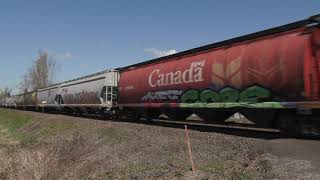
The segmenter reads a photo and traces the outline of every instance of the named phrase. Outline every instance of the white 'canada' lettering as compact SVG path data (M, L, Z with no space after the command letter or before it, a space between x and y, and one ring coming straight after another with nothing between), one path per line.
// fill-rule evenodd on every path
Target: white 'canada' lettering
M205 60L201 60L203 61L193 62L191 63L189 68L184 71L180 71L171 72L163 74L160 69L156 69L151 72L148 78L148 82L151 87L174 85L185 83L191 83L204 81L203 76L203 68L205 64Z

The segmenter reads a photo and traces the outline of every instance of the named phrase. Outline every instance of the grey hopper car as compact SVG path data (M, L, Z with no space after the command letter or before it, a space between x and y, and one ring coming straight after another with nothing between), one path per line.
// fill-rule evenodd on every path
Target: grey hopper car
M60 94L60 88L59 84L55 85L54 85L47 88L39 89L37 92L37 97L38 105L42 107L57 107L59 104L61 99Z
M15 96L11 96L13 97L7 97L0 99L0 106L5 107L14 107L15 105Z
M15 102L17 106L23 106L24 104L24 95L22 94L18 94L20 95L16 95L16 99L15 100L17 101Z
M61 83L60 88L61 98L60 107L70 108L74 109L76 106L79 111L84 109L88 110L97 108L109 110L114 106L117 99L117 89L119 74L117 71L110 70L105 71L94 74L80 78L68 81Z
M36 106L37 104L37 92L29 92L25 94L24 93L23 101L23 105L28 106Z
M16 96L10 96L12 97L7 97L5 100L5 104L6 102L5 106L8 107L15 107L16 105Z

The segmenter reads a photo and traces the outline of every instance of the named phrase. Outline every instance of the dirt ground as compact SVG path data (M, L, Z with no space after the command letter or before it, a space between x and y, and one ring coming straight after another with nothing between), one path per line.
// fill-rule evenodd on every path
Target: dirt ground
M17 126L15 134L0 125L0 179L320 179L318 164L312 161L311 150L307 158L298 154L287 156L286 152L295 147L296 142L291 143L285 139L286 144L279 140L269 140L237 136L211 132L201 132L193 130L189 131L193 157L197 173L192 173L189 158L184 129L157 126L135 123L125 122L105 121L60 115L10 110L5 110L5 117L11 118L15 114L29 119L24 125ZM290 149L279 148L279 144L284 144ZM318 146L320 142L314 141ZM304 146L301 142L298 146Z

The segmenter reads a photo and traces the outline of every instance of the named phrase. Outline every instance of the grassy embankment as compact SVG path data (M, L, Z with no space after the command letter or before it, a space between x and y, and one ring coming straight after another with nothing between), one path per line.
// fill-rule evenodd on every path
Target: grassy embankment
M66 130L72 128L74 124L66 122L60 123L56 121L42 121L36 117L31 115L24 112L18 112L14 110L6 109L0 109L0 142L5 143L23 144L28 144L33 143L41 139L44 139L57 134L60 131Z
M9 143L16 143L21 142L23 143L32 141L32 137L29 135L18 130L21 128L26 125L35 121L37 121L30 116L21 114L20 114L10 110L4 109L0 109L0 135L1 141Z

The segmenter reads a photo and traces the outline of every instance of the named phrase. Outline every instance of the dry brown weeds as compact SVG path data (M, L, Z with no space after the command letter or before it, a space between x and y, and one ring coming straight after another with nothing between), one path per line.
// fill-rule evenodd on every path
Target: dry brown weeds
M38 123L30 128L22 128L21 130L32 135L35 140L28 144L8 144L0 143L0 179L128 179L272 179L293 177L278 170L282 163L289 164L288 162L282 162L264 153L261 144L261 140L223 134L194 131L190 131L190 138L197 174L192 174L183 129L179 129L132 123L124 122L101 121L57 115L51 115L28 112L24 112L42 119L43 123ZM295 165L291 163L291 174L295 172ZM68 124L67 129L64 123ZM273 168L276 164L277 169Z

